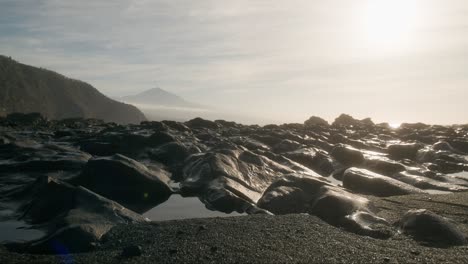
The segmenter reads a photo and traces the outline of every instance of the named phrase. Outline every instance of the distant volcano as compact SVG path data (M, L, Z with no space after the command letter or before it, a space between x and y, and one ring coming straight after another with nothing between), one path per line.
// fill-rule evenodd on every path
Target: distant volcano
M160 88L153 88L142 92L135 95L125 96L120 98L121 101L128 103L134 104L155 105L171 107L198 108L202 108L202 106L191 102L186 101L186 100L179 96L164 90Z

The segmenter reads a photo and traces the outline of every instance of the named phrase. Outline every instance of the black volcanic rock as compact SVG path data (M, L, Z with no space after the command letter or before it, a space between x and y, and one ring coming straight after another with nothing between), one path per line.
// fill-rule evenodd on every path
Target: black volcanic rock
M358 150L349 146L341 144L339 144L332 150L331 155L334 158L341 163L346 166L357 166L363 164L365 160L363 154Z
M385 220L375 215L371 210L371 205L369 200L363 197L347 192L328 183L320 179L291 174L280 179L270 185L258 203L258 206L276 214L307 213L318 216L325 221L333 225L344 227L350 231L377 237L388 237L387 228L381 228L389 225Z
M151 170L142 164L125 156L117 154L111 157L101 158L97 158L90 160L84 169L82 174L72 180L71 183L83 186L109 199L112 199L137 212L143 212L167 200L172 193L171 189L168 185L169 177L168 173L162 168L156 168L154 165Z
M413 194L418 193L422 193L421 190L412 186L389 177L384 176L364 169L353 168L348 169L344 172L343 179L343 186L348 189L355 192L363 194L368 194L377 196L382 197L400 195Z
M372 157L374 158L370 158L366 159L364 166L366 168L373 172L381 174L386 176L390 176L396 173L402 172L406 170L405 166L402 164L391 160L387 158L377 157Z
M446 218L424 209L417 210L411 210L406 213L398 223L398 225L402 233L412 236L415 239L424 243L435 246L443 246L464 245L467 243L467 239L463 233L453 222Z
M0 110L7 114L16 112L27 113L38 112L50 119L59 119L81 117L102 119L108 122L127 123L138 123L145 120L144 116L138 109L133 106L121 103L113 100L100 93L97 89L88 84L81 81L71 79L51 71L22 64L4 56L0 56Z
M349 115L345 114L341 114L340 116L335 119L332 125L335 126L374 126L374 124L370 118L366 118L362 120L360 120L356 119Z
M306 127L315 126L329 126L329 123L325 120L319 117L315 116L311 116L309 119L304 122L304 124Z
M12 139L9 143L0 145L0 159L3 161L0 165L0 172L17 173L30 172L35 173L40 172L63 171L78 170L84 167L86 163L91 157L91 155L78 150L73 147L49 143L41 144L35 141L31 140Z
M233 211L243 212L245 210L244 206L256 203L266 188L283 174L294 173L293 169L268 157L248 151L223 149L215 153L211 152L204 154L195 154L188 158L184 167L181 183L181 192L188 195L196 193L200 193L202 199L208 207L221 211L229 213ZM293 168L305 174L320 176L304 167L300 168Z
M196 118L195 118L184 123L189 127L192 128L199 128L216 129L221 127L221 124L208 120L206 120L198 117Z
M333 162L331 158L326 154L324 152L318 151L314 149L308 148L305 148L297 150L283 153L284 156L309 168L313 170L319 174L323 176L329 176L334 170Z
M413 159L415 158L418 151L419 150L424 147L423 146L423 145L416 143L406 143L402 144L395 144L388 146L388 152L390 156L394 159L405 159L405 158L409 159Z
M468 133L468 126L448 127L435 126L398 130L371 125L366 120L353 127L333 126L307 126L299 124L288 124L263 127L197 119L187 124L173 121L143 122L138 125L120 125L92 119L77 118L58 121L43 119L40 125L10 125L0 121L0 208L2 212L13 212L9 219L20 219L54 235L35 248L40 252L48 242L56 240L69 244L77 251L102 250L103 242L98 238L116 223L128 224L141 218L130 216L123 206L141 213L164 201L173 191L184 197L195 196L209 209L229 213L235 211L248 214L269 214L304 213L318 216L326 222L357 234L385 239L393 235L397 228L387 223L397 221L410 208L428 208L439 213L454 209L450 217L463 224L465 197L455 204L444 198L451 195L431 195L435 191L458 192L455 197L463 197L468 187L467 169L468 161L461 149ZM128 245L141 245L145 253L148 248L147 241L124 243L115 241L118 253ZM30 183L43 178L47 179L46 189ZM286 224L299 239L302 235L294 230L302 228ZM175 231L185 235L192 232L183 228ZM171 186L179 183L179 187L168 188L169 177ZM201 232L200 239L205 235L213 232ZM400 243L401 239L395 238L392 243ZM433 203L428 198L441 200ZM405 149L413 143L416 147ZM390 146L397 143L403 147ZM407 207L400 207L407 201ZM390 203L395 200L403 203Z
M46 231L47 235L41 239L21 244L9 244L8 247L15 251L23 251L42 254L47 253L57 254L60 248L65 248L69 252L82 252L92 250L101 237L115 225L121 223L127 223L145 222L143 217L125 208L121 205L105 198L82 187L76 187L53 178L49 177L42 177L27 187L29 194L27 194L20 209L19 210L23 219L30 223L36 224Z

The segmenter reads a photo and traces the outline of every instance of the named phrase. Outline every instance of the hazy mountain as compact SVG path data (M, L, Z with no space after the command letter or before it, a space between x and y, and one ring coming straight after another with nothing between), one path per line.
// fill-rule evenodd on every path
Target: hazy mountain
M115 101L107 97L101 93L91 85L81 81L68 78L55 72L22 64L15 61L10 58L0 55L0 114L6 114L14 112L20 112L25 113L34 112L38 112L51 119L59 119L76 117L93 118L102 119L109 122L126 123L138 123L146 119L142 112L134 106Z
M154 88L135 95L128 96L117 98L116 99L126 103L130 103L138 107L145 115L150 120L158 121L165 120L173 120L183 122L198 117L210 120L222 119L231 120L238 122L250 124L260 124L273 123L274 121L267 117L257 116L254 114L243 114L233 110L228 110L220 108L196 103L185 100L183 97L177 95L159 88Z
M196 104L187 101L179 96L164 90L160 88L153 88L140 93L139 94L122 97L120 99L121 101L129 103L141 104L148 105L155 105L173 107L199 108L200 106Z

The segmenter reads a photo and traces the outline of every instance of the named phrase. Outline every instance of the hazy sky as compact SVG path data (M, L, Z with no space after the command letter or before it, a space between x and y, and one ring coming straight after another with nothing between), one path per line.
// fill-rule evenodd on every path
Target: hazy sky
M132 94L157 86L196 102L222 107L286 122L303 121L312 114L331 119L343 112L362 118L369 116L378 121L400 122L405 121L420 121L432 123L468 123L468 0L241 0L231 1L209 0L84 0L76 1L54 0L0 0L0 53L25 63L44 67L89 82L107 95L116 96Z

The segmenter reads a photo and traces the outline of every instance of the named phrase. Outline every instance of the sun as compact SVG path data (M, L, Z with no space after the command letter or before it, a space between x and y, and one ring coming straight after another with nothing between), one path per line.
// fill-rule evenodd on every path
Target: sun
M369 48L377 49L382 51L400 49L410 44L419 19L418 0L368 0L360 10L359 21L359 30L361 33L361 39L365 45Z

